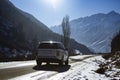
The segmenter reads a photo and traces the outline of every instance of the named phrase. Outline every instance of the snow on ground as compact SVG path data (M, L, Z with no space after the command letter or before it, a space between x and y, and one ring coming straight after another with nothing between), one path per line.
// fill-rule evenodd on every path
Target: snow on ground
M44 71L40 71L36 72L25 75L14 78L8 80L41 80L49 78L48 77L53 75L57 73L58 72L46 71L48 72Z
M19 67L25 66L36 65L36 63L33 59L33 61L18 61L14 62L16 61L10 62L4 62L0 63L0 69L10 68ZM26 63L27 63L27 64L26 65Z
M94 56L95 55L79 55L75 56L71 56L70 59L71 60L75 61L73 60L78 61L79 61L86 58Z
M70 67L71 66L69 70L64 72L59 72L51 70L52 71L39 70L35 72L30 73L25 75L19 76L8 80L110 80L113 78L107 77L103 74L99 74L95 72L99 67L98 65L100 65L98 64L102 62L100 61L104 62L104 59L100 56L96 56L90 57L90 55L88 56L84 55L80 56L82 55L78 56L69 57L71 58L69 59L74 61L70 63ZM17 62L19 63L15 66L19 65L23 66L26 64L18 64L21 62ZM33 64L37 64L33 61L30 61L32 65ZM88 58L82 58L86 56ZM120 80L119 76L117 79ZM9 65L9 63L5 64L8 65ZM2 68L1 65L0 66L0 68ZM13 64L15 63L14 61ZM0 65L1 64L3 63L0 63ZM110 73L112 72L107 72Z
M110 78L108 78L104 75L98 74L94 72L95 70L99 68L98 64L94 61L99 60L103 61L102 57L98 56L100 57L95 57L87 59L81 62L78 62L74 64L71 65L76 67L71 68L69 71L62 73L58 74L54 76L47 80L110 80Z

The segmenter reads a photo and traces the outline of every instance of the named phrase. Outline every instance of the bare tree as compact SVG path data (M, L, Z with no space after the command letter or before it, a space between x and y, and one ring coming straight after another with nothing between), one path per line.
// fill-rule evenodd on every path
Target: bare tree
M62 39L63 45L64 43L65 48L68 48L70 37L70 32L71 34L70 29L69 20L69 16L68 15L64 17L62 23L62 33L63 31L62 35L63 34Z

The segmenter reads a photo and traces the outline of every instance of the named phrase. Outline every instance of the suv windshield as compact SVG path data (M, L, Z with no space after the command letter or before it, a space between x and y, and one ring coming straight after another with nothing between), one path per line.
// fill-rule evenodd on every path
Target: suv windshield
M63 45L59 43L41 43L38 48L43 49L65 49Z

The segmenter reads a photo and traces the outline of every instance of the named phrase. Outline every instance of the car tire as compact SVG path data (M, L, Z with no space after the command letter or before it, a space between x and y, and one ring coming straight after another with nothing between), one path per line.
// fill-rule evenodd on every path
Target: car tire
M41 66L42 62L40 60L36 60L38 66Z
M63 61L60 61L59 64L61 67L63 65Z
M65 65L68 65L69 63L68 59L65 61Z
M51 64L49 63L51 62L46 62L47 65Z

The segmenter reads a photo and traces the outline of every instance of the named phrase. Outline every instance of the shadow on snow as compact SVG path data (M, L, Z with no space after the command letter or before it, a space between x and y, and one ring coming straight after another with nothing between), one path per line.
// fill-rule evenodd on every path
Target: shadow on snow
M43 65L39 66L37 65L32 68L35 70L40 70L51 71L55 71L61 73L59 72L64 72L69 70L71 66L69 65L63 65L61 66L53 64L48 64L50 65Z

